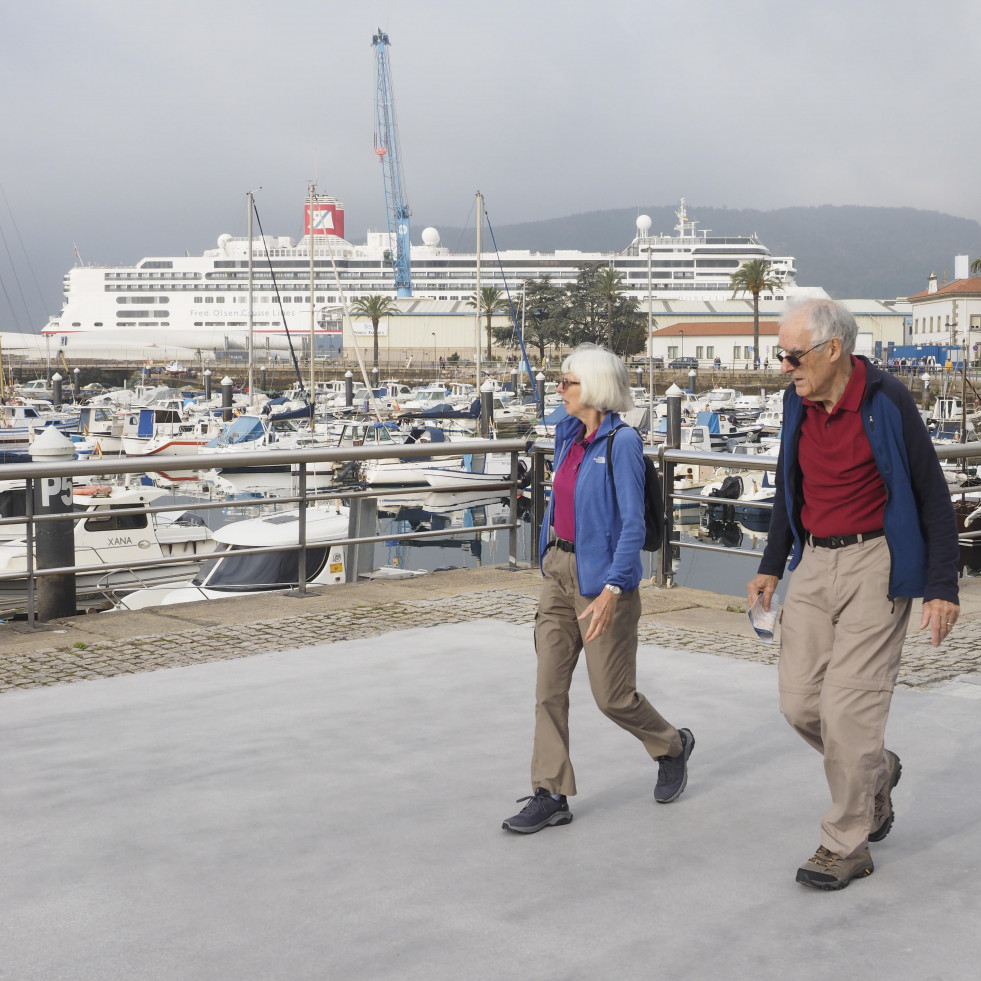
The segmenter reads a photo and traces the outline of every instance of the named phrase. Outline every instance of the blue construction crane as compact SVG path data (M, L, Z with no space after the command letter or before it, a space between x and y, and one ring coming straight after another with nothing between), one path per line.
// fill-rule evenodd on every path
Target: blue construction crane
M389 233L395 245L391 255L398 298L412 296L410 246L410 209L406 201L394 101L387 50L390 43L388 35L379 28L371 41L376 50L377 81L376 102L376 126L374 138L374 149L382 165Z

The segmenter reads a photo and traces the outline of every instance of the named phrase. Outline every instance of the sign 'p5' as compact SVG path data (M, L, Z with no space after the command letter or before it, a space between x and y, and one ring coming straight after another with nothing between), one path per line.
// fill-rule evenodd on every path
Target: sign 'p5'
M45 477L40 480L40 502L42 510L70 510L72 503L72 478L67 477Z

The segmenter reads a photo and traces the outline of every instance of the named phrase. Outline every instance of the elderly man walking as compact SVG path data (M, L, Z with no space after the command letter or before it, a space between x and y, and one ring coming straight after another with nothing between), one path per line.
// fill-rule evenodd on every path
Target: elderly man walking
M901 776L898 754L884 748L885 729L913 598L923 597L921 629L929 628L935 647L949 634L958 616L957 531L950 495L937 457L911 394L900 381L853 354L858 326L849 311L830 300L813 300L792 308L782 319L779 332L781 370L792 382L786 390L774 505L768 541L759 569L746 590L751 605L761 594L766 610L790 556L791 577L782 614L779 671L780 707L789 724L822 755L832 803L821 822L820 847L797 871L797 883L834 891L874 871L868 843L884 840L894 821L891 793Z

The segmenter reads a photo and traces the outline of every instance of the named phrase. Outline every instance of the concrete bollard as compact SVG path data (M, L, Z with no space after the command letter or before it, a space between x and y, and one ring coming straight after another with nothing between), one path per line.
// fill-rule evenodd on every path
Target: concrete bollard
M43 523L35 525L35 563L37 570L75 565L74 522L67 520ZM74 573L63 573L37 577L36 594L36 608L38 619L44 621L61 617L74 616L76 612L76 583ZM72 477L41 477L33 479L33 511L37 515L70 514L73 508ZM54 427L45 427L31 445L30 452L33 462L70 462L75 456L75 443Z
M52 377L52 404L55 409L61 409L63 402L63 379L60 373L55 373Z
M521 393L520 383L519 385L520 374L517 368L512 368L510 372L511 388L517 398Z
M264 365L260 367L260 385L261 389L265 391L267 388L267 367Z
M204 393L204 401L210 401L212 394L212 373L210 369L206 369L203 373Z
M230 422L233 417L233 392L234 384L232 379L227 375L221 382L222 414L222 418L224 422Z
M677 385L673 384L666 391L667 409L667 431L666 444L668 448L676 449L680 447L681 414L681 400L683 392Z
M353 374L349 369L344 376L344 381L345 385L344 392L344 405L349 408L353 406Z
M535 378L538 394L539 407L544 407L545 393L545 386L546 376L540 371Z
M73 382L73 399L75 403L78 403L80 396L80 370L77 366L73 372L74 379Z

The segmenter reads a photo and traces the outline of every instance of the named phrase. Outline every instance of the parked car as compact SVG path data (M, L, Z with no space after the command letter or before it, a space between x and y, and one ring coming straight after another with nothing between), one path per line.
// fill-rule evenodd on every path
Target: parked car
M678 357L669 362L668 367L672 369L688 369L692 368L697 369L699 365L698 359L694 357Z

